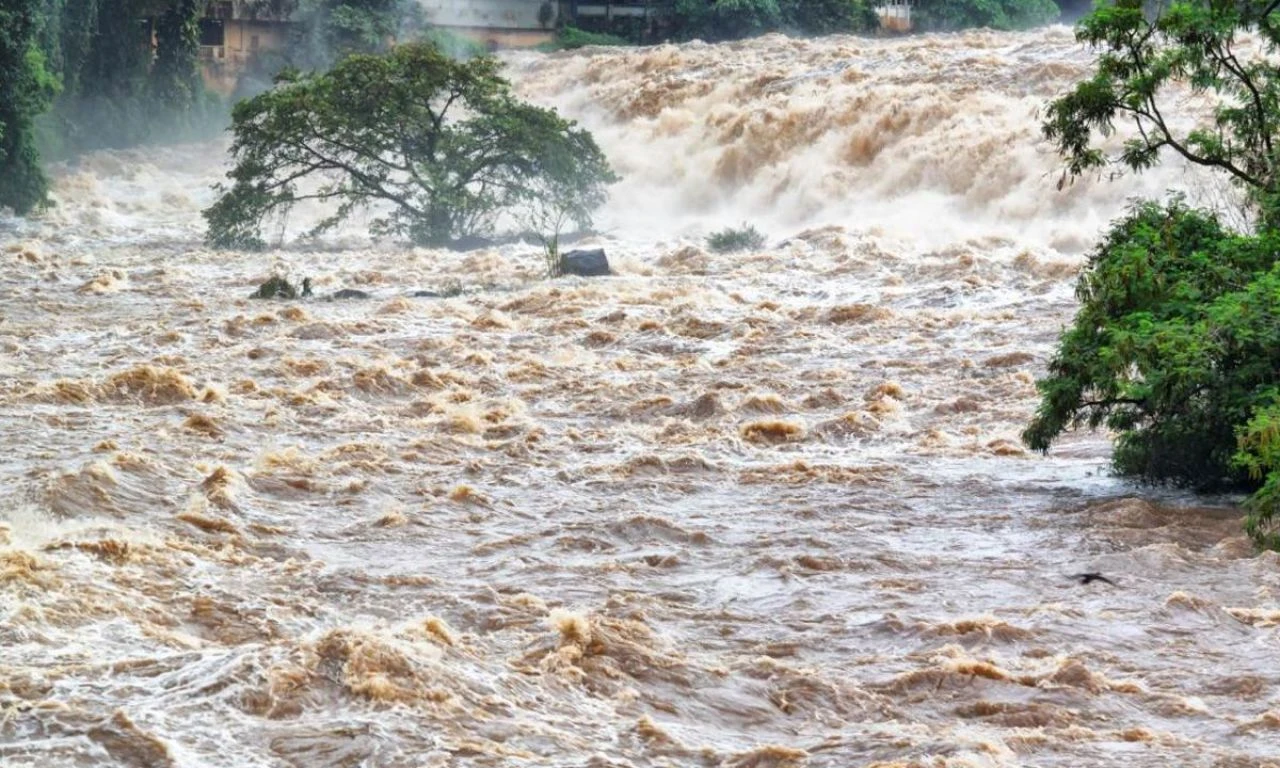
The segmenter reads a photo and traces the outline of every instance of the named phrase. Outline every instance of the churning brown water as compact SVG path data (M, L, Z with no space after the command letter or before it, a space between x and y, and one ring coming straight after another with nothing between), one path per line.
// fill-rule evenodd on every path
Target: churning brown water
M96 154L57 173L58 208L41 222L3 222L0 278L0 596L0 762L5 766L592 766L1280 766L1280 559L1251 552L1234 509L1126 486L1107 476L1105 436L1077 436L1048 458L1025 454L1017 439L1057 332L1073 313L1072 284L1084 250L1129 195L1191 185L1174 164L1138 180L1057 187L1056 159L1036 135L1037 111L1088 65L1065 28L1020 35L973 34L892 41L787 39L510 59L522 94L561 108L593 129L624 178L602 220L617 277L540 281L538 254L523 246L456 254L373 245L358 236L264 255L207 252L198 242L221 147ZM242 299L276 266L321 289L362 288L371 301L266 303ZM759 253L720 257L699 247L707 230L748 219L774 236ZM1120 583L1077 585L1068 574L1099 569ZM410 294L457 283L464 294L439 300Z

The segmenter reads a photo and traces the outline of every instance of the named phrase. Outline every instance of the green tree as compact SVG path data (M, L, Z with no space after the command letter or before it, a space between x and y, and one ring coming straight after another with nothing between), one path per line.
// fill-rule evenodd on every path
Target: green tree
M778 0L675 0L673 14L677 34L685 39L700 38L710 41L733 40L749 37L776 30L782 26L783 19Z
M419 244L442 245L460 237L494 233L501 213L515 213L552 196L569 205L579 223L589 225L589 214L604 198L604 188L615 179L592 136L548 110L518 102L498 71L500 64L488 56L455 62L430 44L405 44L384 55L351 55L325 74L292 75L270 91L236 105L233 116L232 184L206 212L209 243L222 247L261 247L263 222L307 199L334 203L334 212L313 230L318 233L336 225L355 210L381 205L373 233L402 235Z
M920 0L913 8L913 20L921 30L957 30L977 27L1004 30L1025 29L1054 22L1060 17L1060 9L1053 0Z
M47 196L47 180L41 168L35 144L34 119L46 108L57 89L57 81L45 71L43 54L35 46L40 0L7 0L0 8L0 208L9 207L21 215L45 203Z
M1050 105L1043 132L1066 158L1068 173L1078 175L1113 165L1138 172L1152 166L1166 149L1195 164L1221 169L1243 188L1254 211L1269 228L1279 223L1280 180L1277 176L1277 138L1280 133L1280 71L1274 63L1280 40L1276 1L1244 0L1233 2L1175 2L1153 17L1145 13L1143 0L1116 0L1114 5L1100 6L1078 24L1077 37L1100 51L1093 75ZM1187 128L1173 118L1174 89L1184 84L1211 99L1212 118L1209 124ZM1095 143L1098 137L1111 135L1118 123L1132 128L1134 133L1118 154L1110 155ZM1268 55L1241 57L1239 36L1254 36Z
M1178 200L1166 206L1143 203L1114 225L1091 256L1076 289L1082 304L1073 324L1063 335L1047 376L1038 385L1043 401L1023 437L1031 448L1045 451L1064 431L1079 426L1105 426L1117 435L1113 463L1120 474L1202 488L1237 487L1255 491L1246 503L1248 532L1259 546L1280 548L1280 265L1280 211L1274 142L1280 116L1275 12L1280 2L1178 2L1150 16L1137 0L1118 0L1114 5L1100 6L1080 23L1077 36L1101 50L1094 73L1049 107L1044 130L1065 158L1067 174L1076 175L1112 166L1139 172L1157 163L1166 149L1192 163L1220 170L1240 185L1255 215L1256 234L1229 233L1212 214L1189 209ZM1185 83L1210 102L1210 124L1189 127L1172 111L1173 89ZM1118 122L1133 126L1133 134L1113 156L1094 144L1097 136L1111 134ZM1247 34L1269 55L1241 57L1237 37Z
M872 5L864 0L778 0L784 25L807 35L819 35L873 30L878 28L878 20Z
M1279 488L1280 442L1275 438L1280 388L1280 234L1238 235L1226 231L1211 214L1190 209L1177 200L1165 206L1145 202L1115 223L1089 259L1076 287L1081 306L1071 327L1064 332L1046 376L1037 385L1043 400L1023 436L1029 447L1045 452L1064 431L1081 426L1107 428L1117 434L1113 462L1118 474L1205 490L1228 487L1254 488L1262 480ZM1267 505L1255 513L1256 540L1268 544L1266 529L1276 498L1274 490Z

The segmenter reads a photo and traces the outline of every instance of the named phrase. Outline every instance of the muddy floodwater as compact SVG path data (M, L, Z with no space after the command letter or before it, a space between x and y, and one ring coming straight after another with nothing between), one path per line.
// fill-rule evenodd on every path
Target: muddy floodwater
M1231 503L1127 485L1108 475L1106 435L1073 435L1048 457L1026 453L1018 440L1057 334L1074 313L1073 281L1092 241L1129 198L1179 186L1204 201L1223 189L1170 163L1143 177L1058 186L1059 165L1036 128L1042 105L1086 71L1089 59L1064 27L1017 35L982 33L881 41L845 37L509 57L509 72L522 96L560 109L592 129L622 177L590 243L607 248L616 276L543 281L541 256L528 245L449 253L368 241L357 222L331 239L253 255L204 249L199 214L221 172L224 144L99 153L54 170L58 206L38 221L0 220L0 760L4 767L425 768L429 766L724 766L1261 768L1280 765L1280 558L1252 552ZM770 235L764 250L717 256L701 246L710 230L746 221ZM246 298L273 270L314 280L317 299L273 302ZM341 287L367 291L368 300L324 301ZM1119 585L1071 581L1080 571L1102 571Z

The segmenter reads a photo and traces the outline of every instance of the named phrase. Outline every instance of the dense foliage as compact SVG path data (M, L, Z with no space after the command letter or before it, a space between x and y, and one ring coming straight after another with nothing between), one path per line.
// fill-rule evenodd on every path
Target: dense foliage
M1206 489L1250 485L1280 468L1280 446L1276 432L1280 425L1280 234L1238 235L1227 232L1211 214L1189 209L1177 200L1169 205L1141 204L1113 226L1091 256L1076 289L1082 305L1071 328L1064 333L1046 378L1037 383L1043 402L1023 437L1031 448L1044 451L1063 431L1078 426L1104 426L1117 434L1113 463L1120 474ZM1255 523L1261 543L1268 543L1271 499L1260 499Z
M874 8L875 3L870 0L778 0L786 27L802 34L816 35L877 30L879 23Z
M913 20L921 30L956 30L976 27L1003 30L1026 29L1054 22L1059 18L1061 12L1055 0L920 0L913 7Z
M1280 36L1274 27L1277 2L1177 2L1150 16L1139 0L1119 0L1112 6L1100 6L1080 23L1078 36L1101 51L1094 74L1050 105L1044 129L1067 161L1067 173L1076 175L1113 165L1137 172L1154 165L1165 148L1191 162L1224 171L1243 191L1256 228L1253 234L1230 233L1212 214L1190 209L1177 200L1167 205L1142 203L1113 225L1092 255L1076 289L1082 305L1071 328L1064 333L1046 378L1038 383L1043 402L1023 437L1031 448L1046 450L1064 431L1077 426L1105 426L1117 435L1113 463L1120 474L1202 488L1237 487L1249 488L1247 530L1258 545L1280 549L1280 339L1280 211L1273 144L1280 115L1280 78L1274 56ZM1184 127L1183 116L1173 114L1174 88L1185 83L1207 99L1212 115L1209 126ZM1111 134L1117 121L1134 126L1134 135L1114 157L1095 144L1097 136ZM1273 57L1240 57L1241 34L1255 37Z
M202 0L44 0L42 48L52 64L51 70L63 87L50 115L41 122L41 152L55 157L105 147L121 147L185 132L202 124L211 105L200 78L198 66L198 22L206 7Z
M676 0L674 14L678 32L685 37L699 37L709 40L726 40L743 38L779 29L782 23L782 16L777 0L719 0L709 3L704 0Z
M567 50L573 50L590 46L626 46L631 45L632 41L614 34L582 30L572 26L565 26L557 30L553 41L540 45L539 49L544 51Z
M233 113L232 184L206 212L209 243L224 247L260 247L264 222L307 199L335 204L332 214L312 230L319 233L338 224L355 210L375 208L374 234L400 235L420 244L442 245L458 238L494 233L502 213L515 214L535 206L550 205L583 227L589 225L591 212L603 202L614 176L591 135L547 110L516 101L495 60L485 56L462 62L450 59L431 44L404 44L383 55L352 55L324 74L294 75L269 92L239 103Z
M156 54L151 77L155 102L163 106L172 114L182 115L189 114L200 99L203 88L198 70L199 34L199 20L204 10L205 0L174 0L158 18L156 24Z
M741 39L768 32L785 30L810 35L867 31L875 29L878 23L870 2L866 0L675 0L673 11L674 34L682 39L699 38L710 41Z
M3 0L0 4L0 206L26 212L46 201L47 187L40 159L59 158L90 150L212 135L225 125L227 112L220 100L205 89L199 70L200 22L210 4L205 0ZM277 72L287 68L322 69L349 53L384 51L401 35L423 32L420 6L410 0L251 0L242 5L252 17L294 20L289 44L284 50L258 55L241 95L260 92Z
M35 45L37 26L37 0L9 0L0 6L0 208L10 207L19 213L24 213L41 204L45 198L47 185L35 146L34 122L53 94L57 84L45 71L44 58Z
M303 70L324 70L351 53L384 53L411 25L415 30L424 25L417 16L418 4L409 0L289 0L297 5L287 16L294 22L289 46L283 56L285 65Z

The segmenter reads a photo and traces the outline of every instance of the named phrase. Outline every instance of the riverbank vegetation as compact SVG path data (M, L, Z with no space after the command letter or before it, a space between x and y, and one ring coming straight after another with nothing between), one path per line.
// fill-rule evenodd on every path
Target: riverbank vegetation
M1076 288L1082 306L1061 339L1047 377L1038 383L1042 404L1023 437L1030 447L1044 452L1068 428L1105 426L1116 435L1113 465L1119 474L1153 482L1169 482L1204 490L1239 488L1249 492L1247 530L1258 546L1280 549L1280 182L1275 142L1280 121L1280 15L1275 2L1214 3L1175 2L1156 16L1145 14L1142 0L1120 0L1083 18L1077 36L1100 52L1093 74L1049 106L1044 131L1066 160L1068 177L1091 173L1146 170L1170 154L1226 174L1240 191L1248 224L1242 232L1230 231L1215 213L1191 209L1181 201L1140 203L1114 223L1092 254ZM1186 84L1213 100L1209 125L1187 128L1171 111ZM1117 153L1109 153L1098 144L1120 124L1135 128ZM1268 56L1245 56L1240 36L1255 34Z
M875 33L881 31L877 0L673 0L665 15L646 21L632 17L623 16L597 23L587 32L568 26L558 32L555 47L574 48L586 45L646 44L668 40L681 41L700 39L711 42L735 40L773 32L807 36ZM1025 29L1054 22L1071 6L1071 0L918 0L910 6L915 31L952 31L978 27L1005 30Z
M200 23L207 10L207 0L6 0L0 4L0 206L25 214L47 203L47 187L41 162L69 157L88 151L213 136L226 126L230 105L206 89L200 74ZM290 68L325 69L350 53L387 50L398 35L421 28L419 5L408 0L260 0L252 10L265 18L292 18L289 41L280 51L259 56L246 78L253 93L266 89L276 73Z

